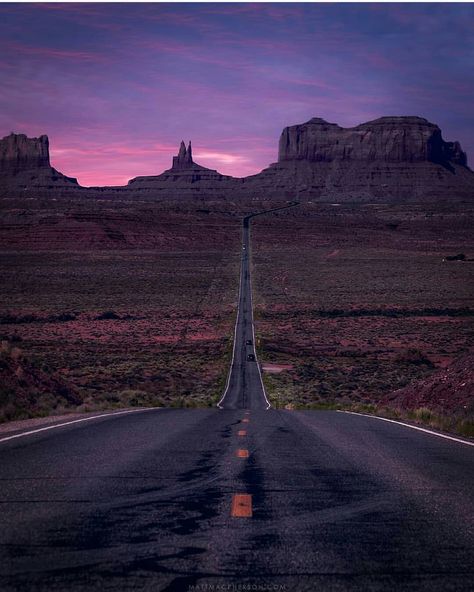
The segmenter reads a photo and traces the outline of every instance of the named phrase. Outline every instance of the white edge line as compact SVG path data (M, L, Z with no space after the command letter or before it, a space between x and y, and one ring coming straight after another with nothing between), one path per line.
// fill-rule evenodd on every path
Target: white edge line
M235 353L237 337L237 330L239 321L240 313L240 304L242 285L242 277L243 271L242 258L242 254L241 252L240 263L239 286L237 312L234 331L234 335L232 355L231 363L228 372L226 386L223 394L216 406L220 409L224 409L221 405L225 398L227 394L230 384L231 373L233 372ZM243 231L242 233L242 239L243 237Z
M107 413L74 420L44 427L17 434L0 439L0 443L23 437L37 433L62 427L73 424L92 420L105 417L111 417L126 414L161 409L157 407L151 407L153 408L148 408L129 410L124 411Z
M469 441L450 436L424 428L416 426L399 421L378 416L354 412L349 411L337 410L339 413L343 413L357 415L371 418L396 424L419 431L442 438L464 444L470 446L474 446L474 442L469 442Z

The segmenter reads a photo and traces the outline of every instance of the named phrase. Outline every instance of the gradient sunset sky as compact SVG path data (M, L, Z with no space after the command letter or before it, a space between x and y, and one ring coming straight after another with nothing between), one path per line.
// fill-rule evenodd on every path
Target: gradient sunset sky
M252 175L276 160L278 139L283 128L317 116L348 127L385 115L420 115L440 125L446 140L459 140L474 162L474 5L468 4L0 4L0 29L0 137L13 131L31 136L49 134L52 165L86 185L123 184L136 175L158 174L168 167L181 139L193 141L194 159L201 164L235 176Z

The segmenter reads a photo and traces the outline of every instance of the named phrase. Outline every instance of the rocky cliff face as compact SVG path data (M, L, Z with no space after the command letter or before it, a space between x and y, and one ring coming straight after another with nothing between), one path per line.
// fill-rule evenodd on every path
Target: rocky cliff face
M50 167L49 154L49 143L47 135L43 135L38 138L29 138L24 134L11 134L0 141L0 170L2 174L17 174L25 170Z
M449 200L455 198L474 200L474 173L467 167L467 159L458 142L445 142L438 126L420 117L384 117L352 128L344 128L316 117L305 123L285 128L280 139L278 161L256 175L241 179L223 175L214 170L201 166L193 161L191 142L187 147L182 141L177 155L173 157L171 168L156 176L141 176L130 180L127 186L111 188L106 187L80 188L76 180L63 175L50 166L47 135L36 139L14 134L0 140L0 197L14 194L61 195L59 189L69 196L74 191L86 197L113 198L117 196L125 197L176 198L185 197L238 199L242 197L331 201Z
M47 136L43 135L38 138L28 138L25 134L12 134L0 140L0 188L11 191L19 190L23 191L48 190L55 187L68 188L66 187L78 188L77 179L63 175L50 165L49 150L49 141Z
M172 170L184 170L190 168L192 168L195 164L192 157L192 147L190 141L187 149L183 140L181 142L179 150L178 155L173 157L172 166Z
M311 162L348 162L371 163L375 162L398 163L431 162L447 166L454 164L467 166L467 159L458 142L445 142L442 137L440 128L421 117L382 117L376 120L351 128L343 128L336 124L329 123L319 118L314 118L304 124L288 127L283 130L279 144L279 162L298 160L305 160Z
M281 196L336 201L346 200L357 201L376 200L380 201L422 199L450 199L455 198L474 199L474 174L467 166L467 159L458 142L444 142L439 126L419 117L383 117L352 128L344 128L316 117L305 123L285 128L280 138L278 162L256 175L245 179L246 190L260 194L266 192Z
M182 140L179 150L178 155L173 157L172 167L161 174L156 176L141 176L130 180L127 187L134 190L138 189L154 192L158 195L162 194L182 196L202 192L208 195L220 194L223 190L223 185L232 184L233 178L228 176L222 175L215 170L209 169L193 162L191 141L187 147Z

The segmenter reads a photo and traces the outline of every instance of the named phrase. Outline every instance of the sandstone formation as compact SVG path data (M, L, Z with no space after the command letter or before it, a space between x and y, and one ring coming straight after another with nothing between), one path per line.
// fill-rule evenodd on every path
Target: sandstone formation
M202 192L209 195L213 195L222 190L221 183L227 184L232 181L232 177L222 175L215 170L209 169L197 164L193 161L191 141L186 149L184 141L182 141L179 150L178 155L173 157L172 167L161 174L156 176L143 176L137 177L129 181L128 188L135 190L152 190L159 193L170 195L170 192L175 192L181 196Z
M186 149L184 141L181 141L179 151L177 156L173 157L172 170L184 170L193 166L194 164L192 157L192 147L190 141L187 149Z
M14 175L26 170L49 167L49 143L47 135L43 135L38 138L29 138L22 134L15 134L13 133L0 140L0 170L3 175L7 174Z
M474 198L474 174L467 166L467 159L458 142L445 142L438 126L421 117L384 117L352 128L344 128L316 117L305 123L285 128L280 137L278 162L258 174L245 180L245 185L249 190L270 192L291 197L331 200L350 200L431 199L449 199L455 197Z
M47 136L43 135L38 138L29 138L25 135L12 133L0 140L0 187L3 192L10 190L27 192L48 191L57 188L65 189L70 188L78 188L77 180L60 173L50 165L49 150L49 141Z
M278 161L260 173L243 179L222 175L216 171L197 164L193 160L191 143L187 147L182 141L177 156L173 156L172 167L159 175L135 177L124 187L108 187L80 188L76 180L63 175L50 166L47 135L30 139L23 135L12 134L0 141L0 197L16 193L38 195L73 195L113 199L117 196L128 198L142 197L151 199L191 197L206 198L270 198L330 201L376 201L473 199L474 195L474 173L467 167L467 158L458 142L447 142L443 138L439 127L423 118L422 117L384 117L350 128L344 128L319 118L314 118L305 123L285 128L280 137Z
M320 118L314 118L304 124L285 128L280 136L278 162L301 160L312 162L344 162L353 161L361 163L385 162L396 163L433 162L450 168L454 163L466 167L467 159L458 142L444 142L439 127L420 117L382 117L376 120L351 128L343 128L336 124L329 123Z

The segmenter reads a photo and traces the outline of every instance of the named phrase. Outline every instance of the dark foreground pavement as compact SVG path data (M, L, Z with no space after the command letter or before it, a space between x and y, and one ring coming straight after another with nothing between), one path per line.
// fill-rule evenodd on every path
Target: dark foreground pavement
M371 418L332 412L315 412L220 410L154 410L84 422L0 443L0 590L36 591L103 590L289 590L326 591L417 590L455 592L472 590L474 579L474 448ZM233 495L248 493L250 505L243 508L251 517L232 516ZM237 450L247 450L250 456L237 457Z

